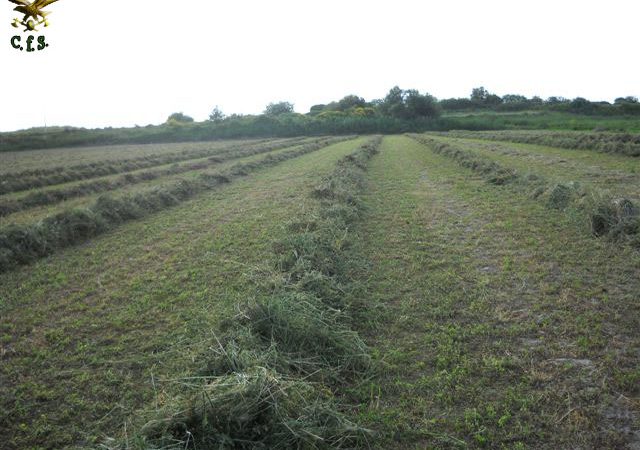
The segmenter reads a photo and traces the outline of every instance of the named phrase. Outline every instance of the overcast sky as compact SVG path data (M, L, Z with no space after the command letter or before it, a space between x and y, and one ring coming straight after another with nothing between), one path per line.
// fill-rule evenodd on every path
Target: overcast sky
M11 26L14 4L0 0L3 40L0 46L0 131L6 131L42 125L70 125L90 127L145 125L162 123L170 113L180 111L202 121L216 104L226 113L260 113L269 101L290 100L298 112L307 112L311 105L336 100L350 93L370 99L382 97L393 85L428 92L439 98L467 97L473 87L484 86L492 93L576 97L611 101L618 96L640 96L640 0L517 0L378 1L374 0L225 0L61 0L47 7L51 25L42 31L50 46L43 51L29 54L12 49L10 40L13 35L28 35Z

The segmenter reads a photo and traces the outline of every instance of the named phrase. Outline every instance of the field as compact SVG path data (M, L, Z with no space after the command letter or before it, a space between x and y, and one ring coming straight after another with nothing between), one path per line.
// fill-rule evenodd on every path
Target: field
M639 449L640 445L640 169L637 135L585 132L502 131L213 141L200 143L90 147L0 153L0 447L10 449L105 448L109 449L192 448L558 449Z

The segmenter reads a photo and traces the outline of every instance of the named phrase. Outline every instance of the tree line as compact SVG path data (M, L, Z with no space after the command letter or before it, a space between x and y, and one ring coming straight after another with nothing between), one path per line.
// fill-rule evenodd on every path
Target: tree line
M580 97L570 100L559 97L551 97L545 100L538 97L528 98L521 95L505 95L501 97L487 91L484 87L474 88L468 98L452 98L439 100L430 94L394 86L383 98L368 101L358 95L348 95L336 101L314 105L304 114L295 112L293 103L286 101L268 103L261 114L248 115L238 114L227 115L217 105L211 112L207 120L200 122L181 112L172 113L163 124L120 128L87 129L72 127L56 127L36 128L0 134L0 152L5 151L74 146L199 141L216 139L281 137L327 135L396 133L459 130L546 129L637 131L640 127L640 104L636 97L621 97L612 102L593 102Z
M617 98L613 103L602 101L590 101L581 97L571 99L555 96L545 99L535 96L530 98L516 94L508 94L501 97L488 91L483 87L473 88L469 97L459 98L438 99L428 93L421 94L418 90L412 89L404 90L395 85L384 98L368 101L357 95L348 95L339 100L312 106L308 112L302 115L320 120L339 120L347 118L390 118L403 120L432 119L448 113L465 112L491 112L552 111L586 115L640 115L640 103L637 97L630 96ZM294 104L286 101L268 103L263 112L264 117L275 117L283 115L295 115ZM209 115L209 121L219 123L229 120L237 120L247 116L234 114L227 117L217 105ZM193 122L192 118L181 113L174 113L168 118L167 123L184 123Z

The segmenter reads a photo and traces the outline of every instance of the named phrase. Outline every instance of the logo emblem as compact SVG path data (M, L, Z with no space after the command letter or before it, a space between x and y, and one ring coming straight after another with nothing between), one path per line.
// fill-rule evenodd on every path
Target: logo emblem
M16 28L24 27L24 32L31 31L38 31L37 27L41 25L45 27L50 26L47 17L50 13L42 9L59 0L36 0L32 2L24 0L9 0L10 2L19 5L13 10L23 14L22 20L15 18L12 23L12 26Z

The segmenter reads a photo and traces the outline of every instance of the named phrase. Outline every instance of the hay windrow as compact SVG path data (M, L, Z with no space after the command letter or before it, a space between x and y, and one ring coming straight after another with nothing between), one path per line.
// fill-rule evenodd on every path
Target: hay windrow
M359 217L362 207L358 197L364 188L366 163L377 151L382 138L375 138L338 162L335 169L311 195L320 200L319 217L293 219L288 238L274 244L276 269L282 281L266 291L264 296L241 307L238 316L225 322L202 357L200 372L206 381L171 401L169 409L154 412L154 418L138 432L138 448L214 448L218 449L291 448L327 449L360 447L372 432L349 421L334 396L345 378L366 376L371 364L369 350L356 331L350 328L349 301L343 293L358 291L357 283L349 279L349 240L353 238L351 228Z
M561 210L576 209L585 219L592 234L597 237L605 237L617 241L629 242L636 247L640 242L640 208L629 199L616 197L574 182L557 184L551 182L536 174L523 174L477 156L473 153L423 135L408 135L413 139L428 147L437 153L453 159L459 164L481 174L489 183L501 185L506 184L516 185L527 191L532 198L543 201L548 208Z
M141 431L144 441L138 441L134 448L145 449L155 448L170 449L200 448L211 449L289 449L296 448L323 449L353 447L362 437L363 430L340 414L329 392L325 392L312 383L282 376L271 370L261 367L255 367L245 372L235 372L224 376L207 379L203 386L197 389L179 402L180 409L165 411L165 418L152 420L145 425Z
M60 212L34 224L18 226L10 226L0 229L0 273L7 271L53 253L57 250L85 241L130 220L137 219L178 204L202 192L213 189L238 177L247 175L253 171L313 152L332 144L351 139L351 137L326 139L274 155L269 155L259 160L246 163L238 163L221 173L203 173L193 180L182 179L172 183L118 198L107 196L100 196L91 206Z
M483 131L479 132L455 131L444 133L444 135L454 137L491 140L496 141L504 141L580 150L589 150L607 153L613 153L636 157L640 156L640 135L636 134L604 132L580 132L540 130L510 130L508 131Z
M37 191L20 198L0 202L0 218L17 212L30 209L34 207L59 203L73 198L115 190L123 187L196 170L203 170L227 161L265 153L298 145L298 140L248 146L244 148L232 147L218 151L215 156L210 156L205 161L189 162L181 165L175 164L165 168L130 173L126 173L114 179L89 181L74 186L51 190ZM316 139L308 144L320 142L324 139Z
M84 164L65 167L54 167L3 174L0 186L0 195L53 185L135 171L152 167L207 157L217 158L223 155L228 155L247 148L247 144L239 144L221 148L188 150L167 154L145 156ZM250 148L270 148L274 149L292 146L304 141L307 138L296 138L283 141L269 142L259 141L248 146Z

